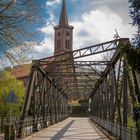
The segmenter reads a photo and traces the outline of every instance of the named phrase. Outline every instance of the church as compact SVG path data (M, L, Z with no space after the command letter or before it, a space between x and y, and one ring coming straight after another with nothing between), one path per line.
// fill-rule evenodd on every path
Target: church
M63 0L60 14L59 23L58 25L54 27L54 55L55 55L71 51L73 50L73 31L74 27L70 25L69 26L68 20L66 4L66 2L67 1ZM31 65L29 64L24 64L22 65L16 66L12 69L12 73L18 80L22 80L24 83L25 87L27 87L28 81L28 79L30 72Z
M54 52L55 55L60 53L64 53L68 51L72 51L73 47L73 29L74 27L68 24L68 20L67 13L66 4L65 0L63 0L63 4L62 5L60 17L59 21L59 25L54 27L55 34L54 47L55 45Z

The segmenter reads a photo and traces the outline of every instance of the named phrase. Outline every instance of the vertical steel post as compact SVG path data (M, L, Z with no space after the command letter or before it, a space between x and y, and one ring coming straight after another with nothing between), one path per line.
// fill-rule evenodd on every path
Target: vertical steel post
M32 105L33 109L33 127L32 131L34 132L37 131L37 120L36 115L37 111L36 113L37 104L36 106L37 98L37 82L38 78L37 80L38 76L37 78L37 72L36 74L34 86L34 88L32 92L34 93L32 93L33 97L32 95L33 103L33 107Z
M53 114L54 116L53 111L54 111L53 104L53 86L51 82L50 93L50 123L52 126L53 122L53 116L54 118Z
M123 73L123 125L127 126L127 109L128 95L128 84L127 77L126 64L125 60L124 59Z
M111 73L111 121L114 121L114 116L115 102L114 97L115 93L115 89L114 91L115 87L114 89L115 85L115 72L114 67L112 64Z

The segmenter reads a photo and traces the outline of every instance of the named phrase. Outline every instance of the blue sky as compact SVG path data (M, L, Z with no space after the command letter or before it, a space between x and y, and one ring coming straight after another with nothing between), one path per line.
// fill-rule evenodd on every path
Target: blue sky
M66 0L69 23L70 25L74 26L74 37L73 46L74 50L77 49L91 45L104 42L107 41L112 40L115 33L115 29L117 29L119 35L123 38L132 38L132 36L135 32L136 29L132 27L130 23L132 22L130 17L129 16L129 5L128 0ZM54 32L53 27L57 25L59 21L60 10L62 4L62 0L49 0L45 1L41 1L43 7L41 12L44 19L45 20L40 23L40 27L36 30L39 30L41 34L40 35L41 40L39 43L33 42L33 44L35 47L34 59L38 58L47 57L51 55L53 55L54 47Z

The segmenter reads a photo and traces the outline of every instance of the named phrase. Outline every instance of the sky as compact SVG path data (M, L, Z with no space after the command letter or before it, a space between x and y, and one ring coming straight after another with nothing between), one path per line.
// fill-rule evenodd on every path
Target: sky
M131 26L132 21L129 15L129 5L128 0L66 0L67 6L67 12L68 16L69 24L70 25L74 26L73 41L73 50L86 47L100 43L106 42L114 39L115 29L116 29L118 33L121 38L132 38L133 34L135 34L136 30L132 25ZM47 57L53 55L54 49L54 26L58 25L59 21L60 12L62 4L62 0L48 0L44 2L43 1L44 8L44 12L42 11L45 20L44 21L41 26L37 29L41 34L41 40L39 43L33 42L35 47L34 59L42 58Z

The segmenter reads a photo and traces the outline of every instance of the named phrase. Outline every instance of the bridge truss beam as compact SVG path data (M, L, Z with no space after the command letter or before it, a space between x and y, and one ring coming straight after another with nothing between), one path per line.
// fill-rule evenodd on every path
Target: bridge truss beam
M117 122L127 125L127 116L128 114L126 108L128 106L129 94L129 82L128 75L129 71L127 69L128 66L121 52L121 46L130 46L129 40L124 38L115 40L96 45L66 53L53 56L46 58L33 61L27 91L24 101L23 107L21 112L20 121L23 122L30 113L34 120L33 125L35 131L38 125L37 121L39 117L45 118L46 116L50 116L50 119L43 122L43 126L47 126L48 122L52 124L62 119L68 115L68 101L73 100L84 98L91 98L91 114L108 120L113 121L117 118ZM23 131L22 130L22 123L19 132Z

